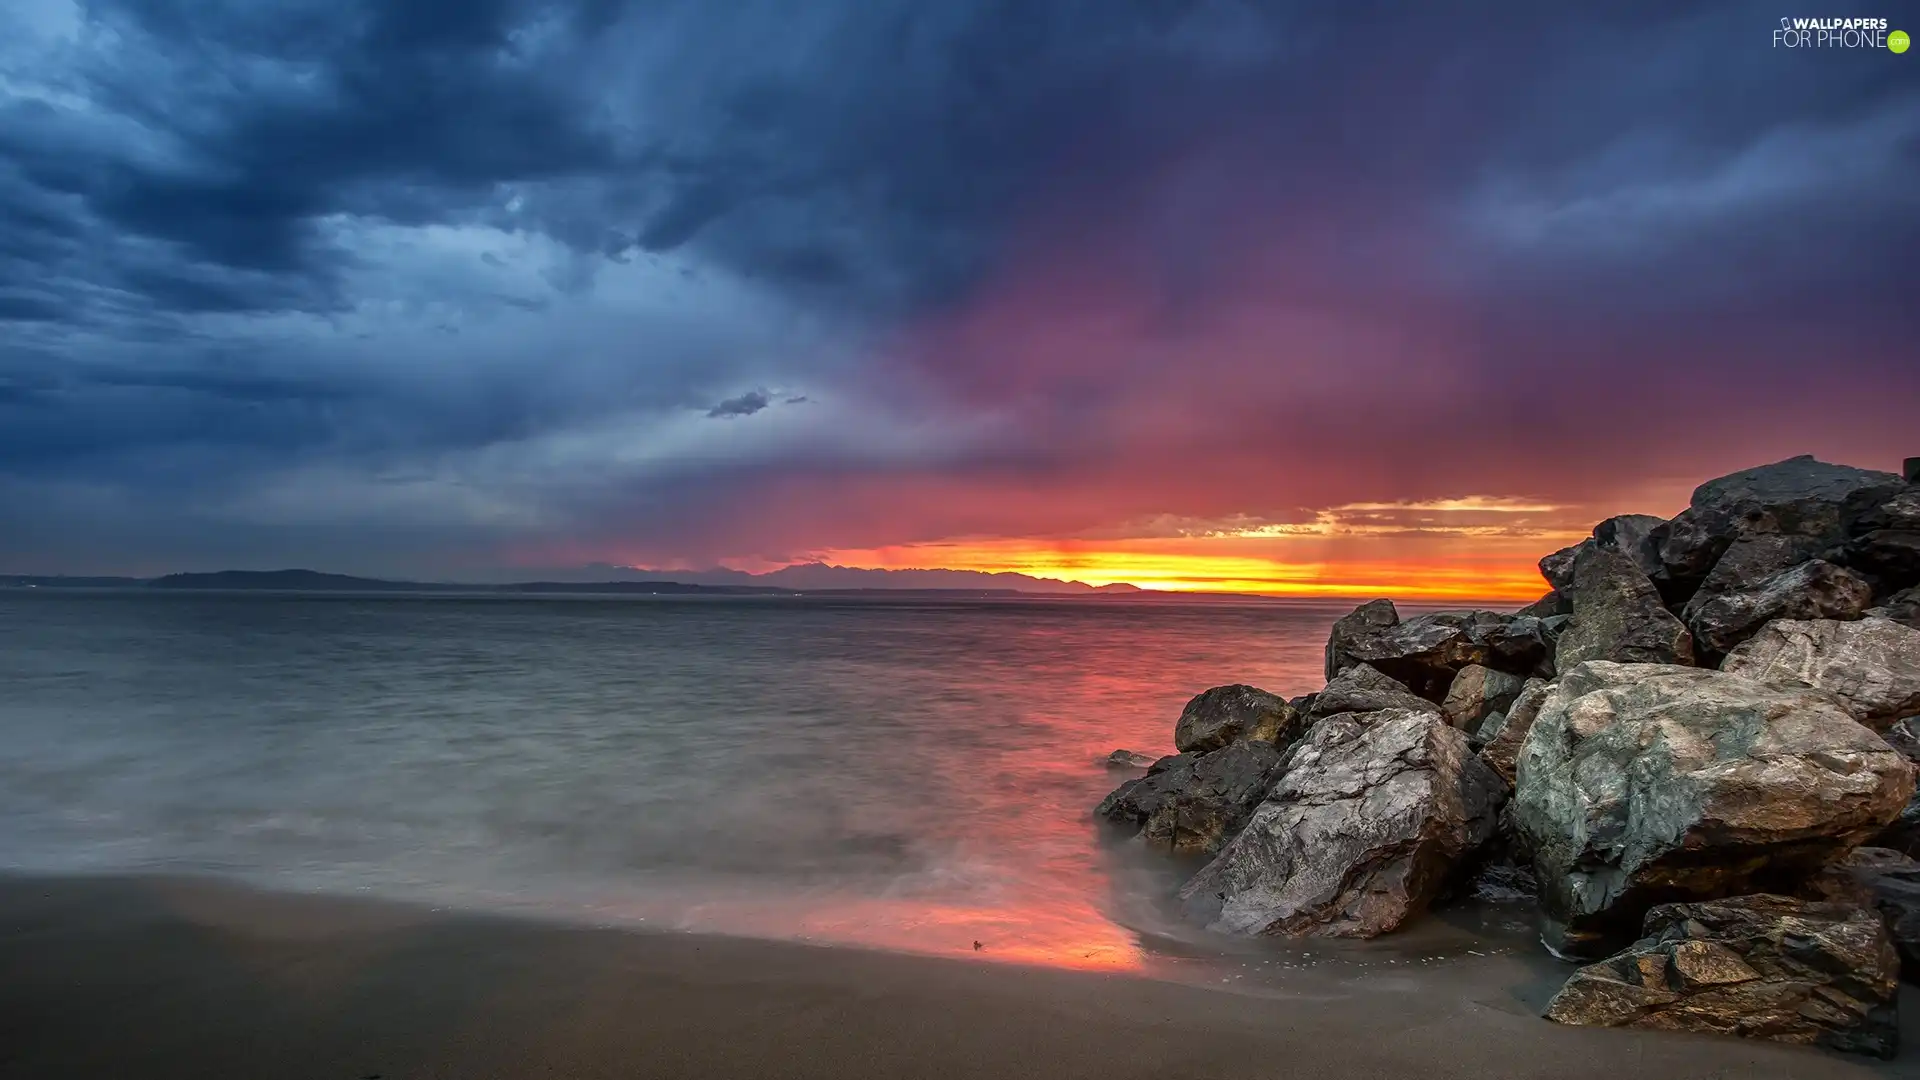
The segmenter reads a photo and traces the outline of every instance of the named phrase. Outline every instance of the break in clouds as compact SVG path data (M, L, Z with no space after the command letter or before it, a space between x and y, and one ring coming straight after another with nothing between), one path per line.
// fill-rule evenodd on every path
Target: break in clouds
M1322 521L1331 508L1503 497L1576 508L1632 501L1620 475L1677 483L1799 451L1885 468L1907 453L1920 400L1920 70L1910 56L1770 49L1776 12L1728 6L1612 5L1587 16L1521 3L1446 15L1425 4L833 0L807 5L666 0L13 0L0 16L0 560L12 571L141 571L265 564L418 574L596 558L687 566L950 539L1121 535L1137 521L1234 521L1252 529Z

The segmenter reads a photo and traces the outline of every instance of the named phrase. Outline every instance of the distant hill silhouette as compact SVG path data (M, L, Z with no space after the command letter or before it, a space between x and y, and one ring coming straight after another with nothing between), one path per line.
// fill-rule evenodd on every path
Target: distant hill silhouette
M148 581L147 587L163 589L317 591L398 591L445 590L448 586L369 578L327 573L304 569L285 569L272 571L250 571L230 570L202 573L176 573Z
M811 562L762 575L726 570L674 574L672 579L643 576L667 572L596 566L590 571L620 571L616 580L536 580L480 583L426 582L375 578L298 569L264 571L232 570L176 573L157 578L0 575L0 587L33 588L148 588L161 590L432 593L672 595L770 596L774 595L936 597L1095 597L1172 595L1145 591L1124 582L1095 587L1078 582L1060 582L1021 574L944 570L867 570ZM685 579L719 577L721 581Z

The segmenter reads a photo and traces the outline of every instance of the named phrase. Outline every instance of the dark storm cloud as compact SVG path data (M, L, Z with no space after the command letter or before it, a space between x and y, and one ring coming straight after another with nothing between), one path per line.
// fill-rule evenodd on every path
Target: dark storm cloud
M730 418L753 415L767 408L771 402L769 395L763 391L751 391L723 401L708 410L706 414L708 418Z
M1690 416L1718 433L1802 399L1850 407L1912 400L1910 282L1920 279L1920 92L1909 57L1773 52L1775 14L1740 5L1443 5L1146 0L837 0L811 5L608 0L19 0L1 20L0 180L0 513L40 506L34 541L0 541L0 559L48 559L86 531L92 559L179 557L216 531L224 557L326 554L353 535L395 557L613 539L688 558L972 533L1088 529L1137 515L1228 515L1250 487L1276 507L1419 495L1449 475L1516 492L1586 481L1590 466L1550 448L1569 429L1611 430L1629 457ZM755 415L774 398L739 386L790 386L813 407L683 431L677 420ZM733 512L747 493L791 498L791 518ZM1399 434L1349 438L1355 409ZM103 532L153 538L141 553L97 540ZM395 500L393 475L434 477ZM1799 396L1814 355L1826 389ZM142 493L117 520L110 494Z

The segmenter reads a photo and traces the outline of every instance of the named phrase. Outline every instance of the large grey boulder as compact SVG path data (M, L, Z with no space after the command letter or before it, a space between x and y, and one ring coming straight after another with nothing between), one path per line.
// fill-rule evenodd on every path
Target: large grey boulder
M1805 455L1733 473L1704 483L1693 492L1689 507L1667 524L1659 541L1661 567L1655 582L1673 605L1685 602L1736 539L1760 535L1803 537L1823 545L1844 540L1849 508L1886 499L1904 486L1899 475L1821 462Z
M1473 735L1493 713L1504 713L1512 704L1527 681L1521 677L1475 664L1464 667L1456 674L1441 705L1441 711L1450 724Z
M1493 834L1505 786L1468 752L1466 736L1433 711L1392 710L1369 714L1341 714L1320 721L1296 747L1283 775L1246 827L1179 892L1188 913L1219 932L1260 935L1371 937L1391 931L1427 907L1445 884L1454 864Z
M1594 661L1562 673L1527 735L1516 768L1515 821L1534 853L1551 947L1567 955L1596 955L1630 937L1646 910L1656 903L1769 890L1789 892L1833 857L1873 836L1896 818L1914 792L1914 767L1827 695L1813 689L1781 687L1707 669Z
M1555 665L1561 671L1591 659L1636 663L1690 664L1694 661L1693 642L1687 627L1667 610L1657 589L1637 565L1623 553L1595 546L1579 552L1567 591L1572 607L1572 621L1557 637Z
M1871 585L1856 573L1823 560L1812 560L1792 567L1744 591L1722 594L1691 610L1688 624L1702 660L1720 658L1772 620L1859 619L1871 604Z
M1898 957L1886 929L1874 912L1850 905L1805 901L1777 895L1750 895L1721 900L1660 906L1647 914L1643 937L1620 954L1578 970L1548 1005L1544 1016L1559 1023L1721 1034L1819 1046L1891 1059L1898 1049Z
M1489 721L1491 727L1482 729L1483 747L1480 752L1480 759L1510 786L1515 783L1518 756L1542 706L1555 684L1539 679L1530 679L1523 687L1505 713Z
M1437 712L1438 706L1414 694L1403 684L1382 674L1368 664L1359 664L1342 671L1314 696L1308 712L1308 723L1314 723L1326 717L1344 713L1368 713L1394 709Z
M1303 719L1286 699L1259 688L1241 683L1211 688L1197 695L1186 704L1176 724L1173 744L1180 752L1216 750L1242 738L1285 746L1297 738Z
M1433 703L1442 700L1457 671L1471 663L1519 675L1550 674L1552 638L1541 619L1482 610L1427 613L1402 620L1391 602L1377 599L1335 622L1326 649L1326 677L1330 680L1357 664L1367 663Z
M1117 827L1133 832L1150 848L1178 854L1212 854L1245 824L1279 775L1282 753L1271 743L1245 739L1209 753L1190 752L1163 758L1150 767L1145 775L1121 785L1099 804L1094 814Z
M1868 618L1855 621L1781 619L1766 624L1751 638L1734 648L1722 662L1720 670L1764 682L1809 685L1835 696L1861 724L1883 732L1896 721L1920 713L1920 631L1883 618Z

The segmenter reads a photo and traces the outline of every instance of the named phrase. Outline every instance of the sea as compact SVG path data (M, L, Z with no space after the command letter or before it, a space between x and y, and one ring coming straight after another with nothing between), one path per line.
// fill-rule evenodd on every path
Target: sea
M1244 681L1291 697L1320 687L1327 629L1352 602L1033 598L395 595L40 590L0 592L0 871L34 874L212 875L272 889L380 897L457 909L672 931L712 932L1077 967L1128 968L1221 945L1182 921L1169 902L1187 866L1116 841L1090 813L1106 791L1137 774L1104 764L1113 749L1166 755L1182 704L1209 686Z

